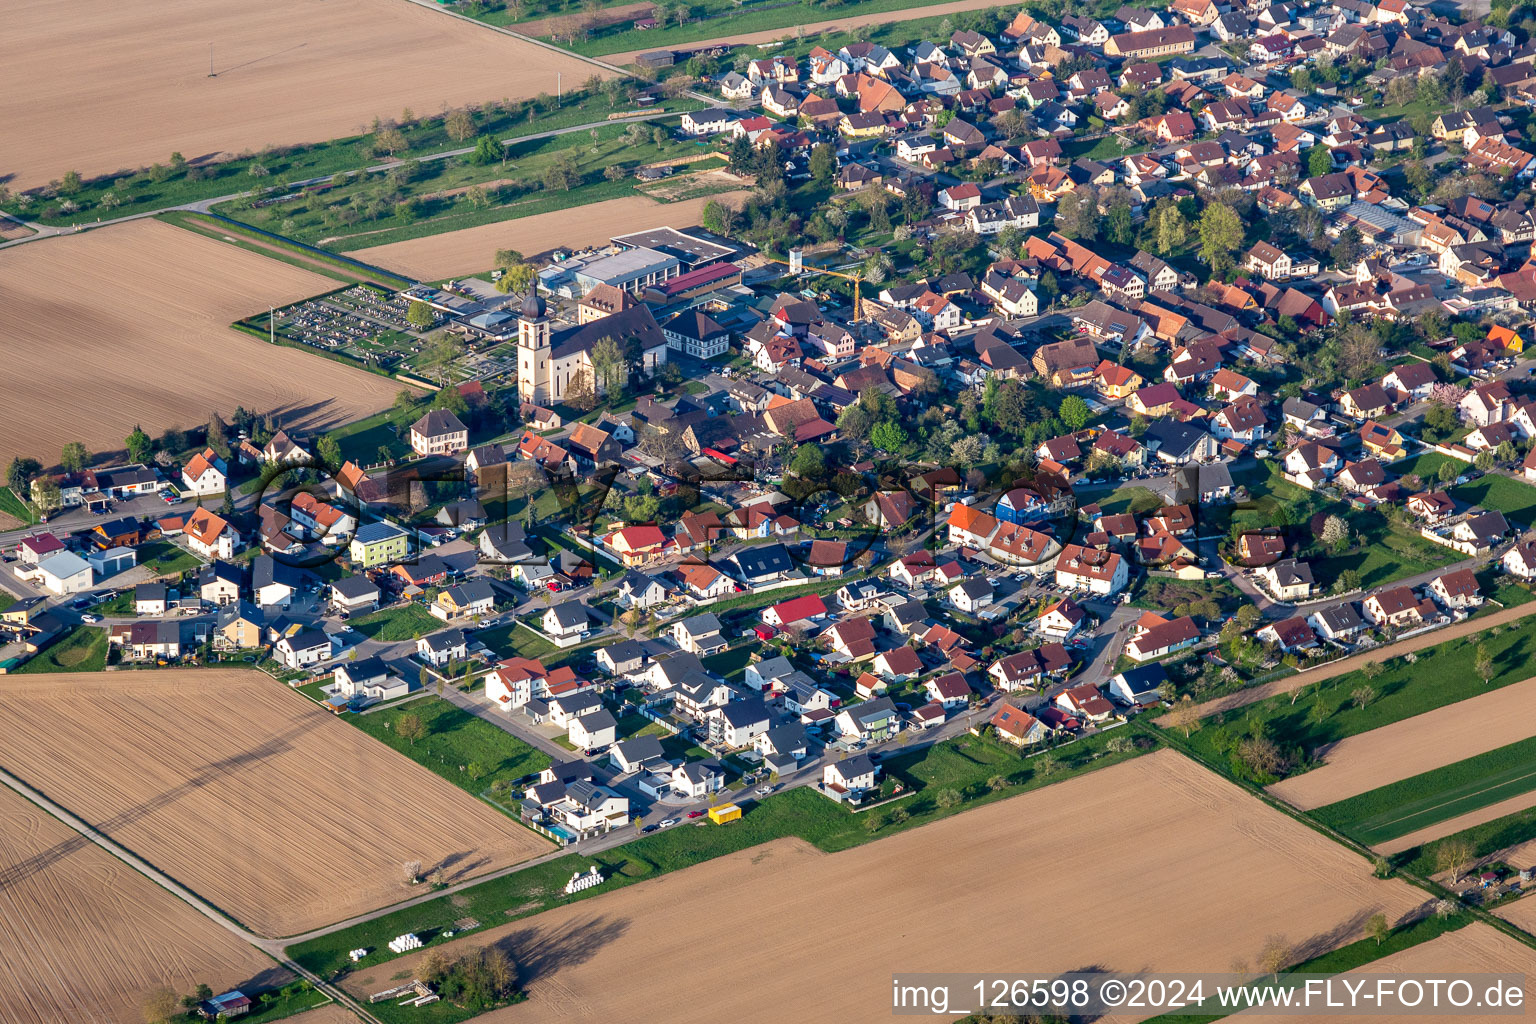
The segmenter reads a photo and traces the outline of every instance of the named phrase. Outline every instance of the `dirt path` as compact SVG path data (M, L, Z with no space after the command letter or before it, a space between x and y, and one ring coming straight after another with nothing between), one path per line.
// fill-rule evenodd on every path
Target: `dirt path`
M938 17L958 13L998 7L996 0L954 0L954 2L916 6L906 9L834 19L786 28L731 35L685 43L676 43L672 47L682 51L717 45L739 46L752 45L813 35L831 31L848 30L861 26L902 22L919 18ZM631 62L638 54L655 50L655 46L602 56L604 60L621 66Z
M644 2L603 9L591 16L598 26L604 27L622 22L652 11L657 5L652 2ZM587 16L575 11L567 14L542 18L513 24L508 27L522 34L535 37L547 37L564 22L572 18L583 18Z
M224 224L214 219L191 215L186 220L168 221L176 226L213 239L240 247L249 247L260 250L284 261L295 261L302 264L307 268L323 274L349 273L353 272L301 251L286 248L261 237L227 229ZM397 284L384 280L378 275L371 274L362 267L356 267L355 276L360 280L393 290Z
M1516 621L1536 613L1536 601L1528 603L1425 633L1421 635L1258 686L1252 687L1197 705L1196 709L1201 718L1241 707L1358 669L1368 662L1380 662L1493 627ZM1168 728L1171 724L1169 715L1156 719L1157 726Z

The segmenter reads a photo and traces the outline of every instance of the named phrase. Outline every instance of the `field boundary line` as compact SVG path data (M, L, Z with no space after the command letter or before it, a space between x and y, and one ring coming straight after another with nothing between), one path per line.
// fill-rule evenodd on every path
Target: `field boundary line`
M146 879L177 898L200 914L312 984L335 1003L346 1007L370 1024L383 1024L352 997L287 957L281 940L264 938L250 931L167 874L100 832L63 806L51 800L5 769L0 768L0 783Z

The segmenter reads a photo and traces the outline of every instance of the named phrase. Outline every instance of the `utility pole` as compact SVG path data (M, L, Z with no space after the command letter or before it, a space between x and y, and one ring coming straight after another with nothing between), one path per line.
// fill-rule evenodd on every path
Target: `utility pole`
M557 105L563 102L562 81L562 76L561 72L557 71Z
M269 342L275 346L275 307L269 305Z
M210 42L209 47L209 73L208 77L216 77L214 66L214 46L213 42Z

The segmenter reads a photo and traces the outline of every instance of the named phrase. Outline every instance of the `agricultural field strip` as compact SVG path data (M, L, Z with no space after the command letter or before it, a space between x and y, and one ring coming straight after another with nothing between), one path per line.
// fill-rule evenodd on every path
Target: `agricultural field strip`
M1421 904L1423 895L1400 881L1373 879L1367 861L1258 801L1175 752L1164 750L841 852L827 855L798 840L776 840L439 946L448 955L488 942L503 944L515 961L542 955L547 966L531 980L529 1002L493 1012L485 1022L633 1020L635 1006L668 1005L670 1022L872 1019L870 1007L888 1005L889 964L910 962L918 949L925 971L974 970L978 964L1023 964L1045 972L1093 963L1141 969L1191 962L1225 963L1272 933L1287 932L1305 951L1328 949L1359 936L1360 921L1379 910L1395 921ZM1030 928L1019 928L1018 905L975 882L1001 862L1053 863L1091 849L1100 871L1166 879L1135 901L1042 901L1030 906ZM659 972L650 961L656 948L726 948L740 941L740 915L717 913L722 904L763 908L754 920L754 959L789 966L761 974L761 984L741 986L739 960L726 957L680 958ZM413 967L423 953L358 970L345 984L354 994L374 990ZM881 880L882 898L870 900L867 886L847 884L850 876ZM677 1000L679 991L710 993L710 999Z
M395 901L402 895L401 863L418 859L426 872L441 864L448 882L459 881L536 856L550 844L432 773L278 686L262 673L227 670L182 670L170 677L152 673L21 677L0 687L0 729L7 737L7 766L33 786L259 934L290 934ZM243 840L237 853L207 823L227 815L232 807L243 809ZM305 792L307 813L294 815L284 807L284 794ZM390 778L390 786L359 788L353 780ZM172 764L157 759L161 750L180 752ZM329 865L324 873L302 869L317 862Z
M7 282L7 301L0 305L0 357L9 371L0 383L0 459L29 455L50 464L66 442L80 440L97 453L118 450L136 423L155 436L168 427L186 428L205 421L211 409L230 416L237 405L274 414L286 428L309 432L331 428L389 406L401 384L287 347L274 347L229 328L231 323L268 304L286 304L337 287L333 280L154 219L142 219L72 236L52 238L0 253L0 274ZM103 402L97 383L112 380L111 400ZM56 354L67 346L73 358L61 361Z
M73 169L87 176L164 161L177 149L193 160L274 146L324 141L365 130L373 117L395 117L409 106L421 111L555 91L557 73L572 87L605 70L574 56L396 0L331 0L319 5L296 0L275 0L259 5L212 5L191 0L121 0L82 19L61 18L54 6L21 5L8 12L7 37L12 49L0 67L0 122L28 146L11 154L12 189L39 187Z
M0 1013L8 1024L56 1024L61 1020L118 1021L137 1020L141 997L162 984L186 992L202 982L218 986L249 985L254 979L274 985L292 978L267 957L14 792L0 788L0 933L6 937L6 954L0 961Z
M1322 765L1267 786L1267 792L1304 811L1330 804L1513 743L1536 734L1536 678L1531 678L1361 733L1348 736L1324 748Z
M1490 751L1314 810L1311 814L1323 823L1343 830L1369 845L1392 839L1452 817L1536 789L1536 737Z

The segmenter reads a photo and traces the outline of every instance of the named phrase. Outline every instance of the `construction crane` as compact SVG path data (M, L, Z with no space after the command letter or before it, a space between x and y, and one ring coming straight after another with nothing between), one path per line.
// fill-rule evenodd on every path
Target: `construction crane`
M853 282L853 291L852 322L857 323L863 319L863 312L861 292L862 273L851 274L819 267L810 266L802 264L802 273L810 273L834 276ZM783 260L766 258L771 262L792 268L792 264Z

